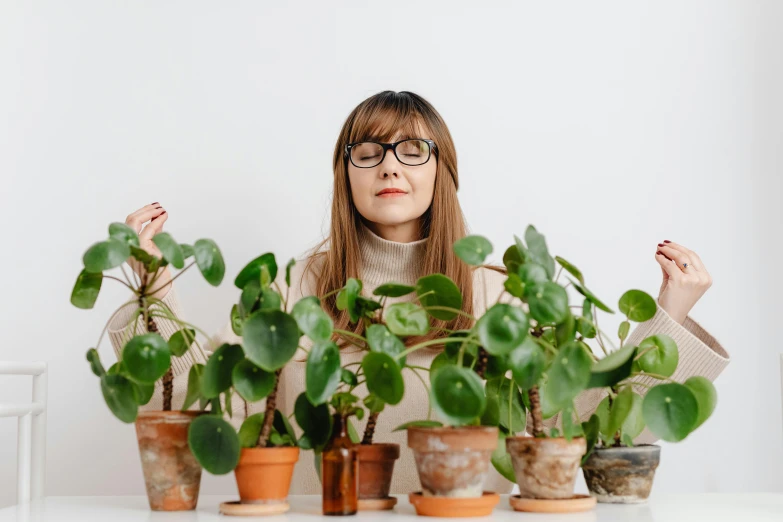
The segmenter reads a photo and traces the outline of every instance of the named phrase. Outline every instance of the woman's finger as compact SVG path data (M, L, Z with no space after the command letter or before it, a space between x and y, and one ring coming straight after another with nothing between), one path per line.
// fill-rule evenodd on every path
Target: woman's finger
M685 268L685 264L691 267L692 261L688 255L680 250L671 247L667 245L665 246L659 246L658 249L661 252L667 257L671 259L677 263L679 269L681 270Z
M164 209L159 205L155 207L148 206L138 210L127 217L125 223L137 232L137 234L141 232L142 224L151 219L161 214Z
M672 281L678 281L683 275L682 271L670 260L665 257L662 253L656 252L655 256L655 260L658 262L662 269L668 276Z
M139 235L140 240L152 240L153 236L160 232L162 229L164 224L168 217L168 213L164 210L159 215L152 219L150 223L146 225Z
M664 240L664 246L672 248L681 252L687 256L690 261L686 261L689 263L689 266L692 266L698 270L703 270L704 267L699 258L694 252L683 245L666 240Z

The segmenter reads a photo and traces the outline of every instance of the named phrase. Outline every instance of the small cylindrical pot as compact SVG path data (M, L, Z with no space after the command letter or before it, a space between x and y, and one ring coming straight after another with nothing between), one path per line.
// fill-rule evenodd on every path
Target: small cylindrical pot
M581 459L586 451L586 442L584 437L576 437L569 441L564 438L540 438L525 436L506 437L507 451L511 458L515 475L520 491L520 497L536 499L568 499L574 497L574 486Z
M422 495L462 498L477 498L483 496L483 486L489 470L491 455L497 445L498 427L470 426L457 428L431 428L411 427L407 429L408 445L413 451L422 488Z
M299 457L299 447L268 447L266 448L242 448L238 465L235 469L235 475L241 503L252 504L277 504L286 502L293 474L294 466Z
M196 411L143 411L138 414L135 424L142 467L150 508L156 511L168 511L191 510L196 508L199 493L201 476L201 467L189 448L188 441L188 430L193 419L204 412Z
M359 467L359 500L386 499L389 495L395 461L400 457L400 445L390 443L374 443L366 445L360 445L356 447L358 453Z
M591 495L596 497L598 502L607 503L621 503L626 504L647 502L653 483L655 471L659 464L660 452L660 446L654 445L641 445L632 447L614 447L595 449L587 459L582 467L586 483Z

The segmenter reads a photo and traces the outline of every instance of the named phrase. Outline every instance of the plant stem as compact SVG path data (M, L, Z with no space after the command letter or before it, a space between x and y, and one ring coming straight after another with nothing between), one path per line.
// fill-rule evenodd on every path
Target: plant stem
M538 386L533 386L528 391L528 396L530 401L533 424L533 437L540 437L543 433L543 423L539 392Z
M450 341L464 341L470 337L465 338L461 337L448 337L426 341L413 346L400 353L396 355L395 359L399 360L403 357L421 348L434 345L443 344Z
M163 390L163 411L171 411L173 390L173 373L170 366L169 368L163 376L162 378ZM147 331L151 333L159 333L157 325L149 309L145 298L143 296L139 298L140 304L144 311L147 327Z
M636 355L636 356L634 359L635 361L638 360L647 353L657 348L656 346L652 346L646 349L642 352Z
M100 335L97 344L95 345L96 351L99 347L105 333L112 321L120 311L127 307L131 305L136 305L138 304L136 300L132 300L124 304L117 309L115 311L111 316L104 327ZM126 326L130 326L130 321Z
M484 380L488 364L488 354L483 347L479 347L477 361L473 361L476 367L474 371L482 379Z
M319 299L323 301L332 295L338 293L342 290L342 288L338 288L338 289L332 291L325 294L319 298Z
M372 444L376 425L380 412L372 412L369 416L364 432L362 441L361 442L362 445L368 445Z
M104 275L103 278L107 279L111 279L117 281L125 286L129 289L135 294L138 295L139 291L131 286L126 282L116 277L107 275Z
M266 400L264 419L257 444L257 447L263 448L268 446L268 442L273 422L276 405L277 394L278 390L280 377L282 371L282 367L275 372L275 383L272 391L269 395Z
M184 273L196 263L192 261L192 263L185 267L181 270L173 277L166 283L155 289L148 292L149 295L154 295L162 289L171 284ZM154 283L157 278L157 271L156 276L150 284Z
M459 315L461 315L469 318L475 322L476 318L472 315L457 309L449 307L443 306L422 306L423 309L428 310L439 310L450 311Z

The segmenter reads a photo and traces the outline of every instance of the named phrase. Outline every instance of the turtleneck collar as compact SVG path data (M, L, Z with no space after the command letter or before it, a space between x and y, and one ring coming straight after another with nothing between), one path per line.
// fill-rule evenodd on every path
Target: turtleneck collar
M406 243L397 242L384 239L377 235L364 224L360 222L359 237L362 265L362 273L361 278L367 288L373 289L381 284L392 281L410 285L414 284L420 275L422 263L427 244L428 238Z

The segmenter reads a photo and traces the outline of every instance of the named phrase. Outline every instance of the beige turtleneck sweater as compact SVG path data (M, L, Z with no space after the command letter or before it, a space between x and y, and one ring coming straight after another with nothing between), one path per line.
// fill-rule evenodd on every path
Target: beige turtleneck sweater
M681 326L660 308L653 318L637 326L627 340L627 344L637 344L646 337L655 334L667 334L675 340L680 350L680 362L673 378L681 382L693 375L702 375L713 381L729 362L729 356L717 341L689 316ZM427 239L406 243L391 242L380 237L365 227L360 230L363 294L369 296L379 284L391 281L414 285L418 277ZM395 467L391 493L403 494L420 489L414 458L406 443L406 432L391 432L395 427L407 421L428 418L428 391L409 368L403 371L406 392L400 404L387 407L378 419L375 441L395 443L401 445L401 456ZM283 369L278 396L278 407L286 416L292 413L296 398L305 388L305 355L300 349L292 361ZM474 273L474 315L479 318L504 290L505 275L486 268L477 268ZM321 491L312 452L303 452L296 466L290 494L317 494ZM306 259L300 259L292 270L288 310L303 296L313 295L318 269L315 262L312 270L305 274ZM175 408L182 404L186 391L188 369L195 362L204 362L203 357L194 349L181 358L171 358L175 377L173 403ZM109 335L118 358L123 344L123 333L129 322L129 307L114 318L109 329ZM603 397L602 389L584 391L575 401L581 420L587 419ZM241 338L234 335L228 319L224 328L210 339L206 346L207 355L223 343L241 343ZM491 467L485 490L509 493L514 486ZM428 367L440 350L425 348L407 356L408 365ZM176 290L173 286L163 299L177 317L183 317ZM231 422L238 427L243 420L244 405L241 399L234 393L234 416ZM360 361L363 353L348 347L342 351L342 364ZM158 320L158 328L167 340L179 327L171 321ZM162 401L159 381L153 399L143 409L160 410ZM640 443L656 441L655 437L646 430L635 441ZM264 401L248 405L250 414L264 410ZM285 271L281 269L277 281L285 294ZM411 295L388 300L389 304L413 299ZM506 293L500 302L520 302ZM361 398L366 395L366 390L363 384L356 390ZM352 418L361 434L365 423ZM304 336L300 342L306 349L312 345ZM659 381L647 378L639 380L653 384ZM547 425L558 422L556 418L548 420ZM429 383L428 375L422 374L425 383ZM637 392L644 393L645 387L638 387Z

